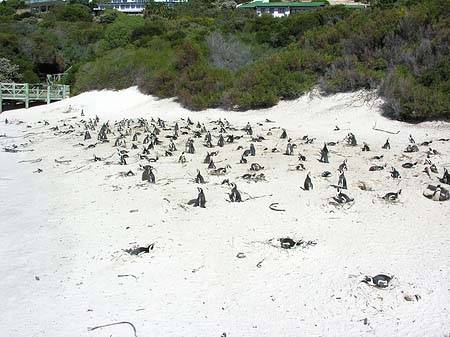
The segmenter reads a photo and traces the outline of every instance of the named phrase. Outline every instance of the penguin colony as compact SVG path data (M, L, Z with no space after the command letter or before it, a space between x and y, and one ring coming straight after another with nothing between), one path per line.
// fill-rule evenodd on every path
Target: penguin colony
M116 148L116 164L131 167L125 176L134 176L136 170L141 170L141 181L158 185L158 160L163 157L174 157L174 162L183 165L196 166L196 173L191 182L205 187L193 187L193 193L197 189L196 198L185 201L189 205L202 208L207 207L207 191L211 187L206 176L225 176L230 190L224 193L228 202L241 202L246 200L244 192L238 189L238 180L249 182L265 181L267 176L265 167L256 160L269 156L274 159L281 155L294 157L287 166L294 166L299 173L295 182L305 192L314 193L316 181L325 180L335 189L335 193L329 197L330 203L340 205L354 203L355 199L350 194L351 186L357 185L355 181L347 181L346 172L351 168L353 180L357 179L357 170L362 168L351 167L351 163L339 153L343 147L352 147L361 152L374 153L369 157L367 170L386 182L375 189L381 192L380 199L390 203L399 201L406 191L401 192L402 171L414 171L416 176L426 176L426 184L423 189L423 196L433 201L445 201L450 199L450 194L446 186L450 187L450 175L446 167L439 167L432 160L441 154L431 147L433 143L446 142L447 139L428 139L418 144L412 135L408 136L409 144L403 149L396 148L391 139L380 139L379 145L360 142L355 134L349 131L343 139L325 141L320 148L315 143L315 138L308 135L299 135L295 138L285 128L273 127L273 121L267 121L253 125L249 122L243 127L232 125L225 118L205 123L193 122L190 118L169 122L160 118L142 119L124 119L116 122L102 121L97 117L85 119L83 115L81 120L73 125L64 123L61 128L68 127L69 131L63 131L58 127L53 127L52 131L68 133L78 132L80 136L80 146L93 150L93 162L102 161L95 153L95 147L101 144L109 144ZM308 161L319 161L324 169L320 172L313 172L308 169ZM385 160L385 155L391 151L400 151L401 157L394 162ZM247 166L247 173L236 176L233 166ZM235 155L225 157L221 152L224 147L230 147ZM270 148L263 143L271 138L277 140L277 146ZM197 162L193 155L199 153L205 159ZM337 132L341 130L337 125L331 132ZM394 181L397 189L390 188Z

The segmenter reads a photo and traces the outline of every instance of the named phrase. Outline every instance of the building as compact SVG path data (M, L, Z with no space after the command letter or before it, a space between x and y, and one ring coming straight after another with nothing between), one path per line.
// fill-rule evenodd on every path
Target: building
M271 15L275 17L281 17L286 16L292 13L302 12L322 7L327 4L324 2L270 2L267 0L260 1L260 0L250 2L241 4L237 6L237 8L254 9L259 16L266 13Z
M241 4L236 7L238 8L251 9L255 10L258 15L266 14L270 14L275 17L282 17L294 13L302 12L311 10L326 6L328 4L325 2L271 2L268 0L256 0L251 2ZM365 5L358 4L354 3L347 3L343 5L350 8L359 9L365 8Z
M111 2L103 3L99 3L95 9L94 7L94 11L102 11L108 9L113 9L124 13L131 14L138 14L142 13L145 9L146 5L151 1L147 0L111 0ZM155 0L155 2L160 2L167 4L168 6L172 6L182 2L186 2L188 0Z

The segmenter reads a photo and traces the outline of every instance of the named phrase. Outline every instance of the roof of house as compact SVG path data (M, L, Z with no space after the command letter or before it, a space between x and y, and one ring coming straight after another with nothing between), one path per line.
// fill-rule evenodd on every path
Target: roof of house
M270 2L256 1L252 1L254 2L245 3L238 6L240 8L246 8L267 7L318 7L323 6L327 3L323 2Z

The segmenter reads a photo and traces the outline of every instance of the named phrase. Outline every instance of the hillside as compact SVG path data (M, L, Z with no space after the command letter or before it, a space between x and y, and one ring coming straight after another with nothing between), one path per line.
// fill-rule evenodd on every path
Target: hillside
M193 0L172 9L154 3L148 7L145 17L128 16L110 11L94 19L88 7L78 4L56 7L48 14L37 17L27 13L16 15L5 9L0 11L0 58L5 58L19 67L19 73L12 76L19 80L35 82L47 72L60 72L71 67L67 82L72 85L75 93L101 89L122 89L137 85L142 92L160 97L176 97L183 106L193 110L215 107L237 110L244 110L274 106L280 99L294 99L318 86L324 94L376 89L385 100L384 113L393 118L415 122L430 119L448 119L450 111L450 18L450 5L448 0L374 0L369 8L357 10L334 6L277 19L267 15L259 17L251 10L223 9L217 4L202 0Z

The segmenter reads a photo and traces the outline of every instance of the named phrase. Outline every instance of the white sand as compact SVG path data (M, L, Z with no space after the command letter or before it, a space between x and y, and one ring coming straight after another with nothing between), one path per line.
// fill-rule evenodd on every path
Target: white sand
M0 337L67 337L134 336L130 326L119 325L88 332L87 327L128 320L136 326L138 336L228 336L411 336L443 337L450 333L450 202L434 202L423 197L422 192L428 183L437 184L444 167L450 167L450 142L438 142L438 138L450 138L450 123L432 122L413 125L388 120L380 116L380 99L365 105L359 94L342 94L324 98L306 96L265 110L242 112L207 111L189 112L170 100L156 100L132 88L118 92L90 92L59 102L26 110L6 111L0 118L0 162L0 268ZM196 155L186 155L188 162L183 165L176 162L187 137L180 137L176 142L179 151L172 157L163 157L169 141L162 135L163 144L151 153L162 157L155 164L157 185L142 184L137 151L132 149L126 166L119 165L113 136L109 135L111 142L88 149L75 144L95 144L96 132L91 141L83 141L80 109L85 111L85 120L98 115L102 121L141 117L162 117L171 128L175 120L183 127L182 117L205 123L217 142L217 133L208 122L223 117L240 129L249 121L256 135L263 135L267 140L256 144L257 153L246 166L238 164L242 150L235 151L239 144L247 148L251 141L249 135L223 148L214 147L216 166L232 165L226 176L216 177L208 174L203 159L208 149L202 146L203 139L195 139ZM328 202L337 192L329 185L337 183L337 168L345 157L348 161L348 194L356 199L353 207L337 208ZM419 153L405 154L409 133L419 142L433 140L432 147L441 153L430 158L440 171L430 179L422 172L428 147L420 146ZM185 203L197 195L196 184L191 181L199 168L208 183L203 186L207 200L206 209L192 208ZM267 240L287 237L318 242L315 246L286 250L267 244ZM378 289L360 282L364 275L375 275L381 273L395 275L388 289ZM249 183L240 178L255 161L263 166L267 182ZM231 188L220 184L225 177L236 183L244 198L262 196L238 204L225 201ZM281 130L276 128L270 137L266 132L273 126L284 127L297 145L294 156L283 156L287 141L279 138ZM338 145L330 147L330 165L317 162L324 141L340 141ZM121 249L153 243L156 247L149 253L131 257ZM386 203L379 197L402 188L403 192L397 204ZM355 134L359 143L357 147L346 146L342 141L349 131ZM308 170L313 178L314 191L300 190ZM298 152L306 156L306 171L295 171ZM76 132L56 135L50 128L56 126L62 131L69 130L63 123L74 124ZM385 171L369 172L371 164L387 163ZM391 165L399 169L402 179L391 179L389 172ZM360 180L374 187L374 191L364 191L357 188ZM274 212L267 206L276 201L286 212ZM307 134L318 139L310 146L300 139ZM402 169L401 163L420 161L414 169ZM2 149L14 145L25 152L7 153ZM399 133L394 135L372 130L374 123L380 128ZM112 164L92 161L93 154L108 159ZM380 149L388 136L393 148L389 151ZM131 170L137 174L133 177L122 177L119 173ZM420 295L420 300L406 301L404 295ZM370 144L371 152L361 152L362 142ZM333 173L328 179L319 176L325 169ZM73 160L65 164L56 163L54 159ZM378 161L369 158L384 154L384 160ZM41 158L39 163L18 162ZM267 118L276 121L257 126ZM235 256L240 251L247 257L240 259ZM271 153L272 147L278 147L280 153ZM343 130L332 131L336 124ZM37 121L49 121L48 127ZM43 173L33 173L39 167Z

